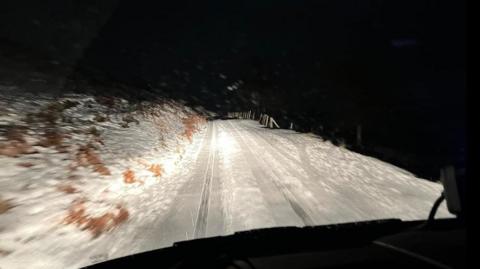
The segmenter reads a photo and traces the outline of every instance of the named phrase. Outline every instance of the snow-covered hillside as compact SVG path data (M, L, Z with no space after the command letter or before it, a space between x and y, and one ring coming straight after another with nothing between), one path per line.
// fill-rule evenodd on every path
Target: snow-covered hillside
M204 129L205 119L183 104L167 100L132 104L123 99L70 94L59 98L44 94L38 95L24 92L15 86L0 86L0 268L51 268L76 267L89 264L105 257L94 257L99 246L114 253L119 241L134 227L136 222L160 214L167 209L169 195L173 194L176 185L168 181L191 147L194 137ZM124 230L115 234L113 230Z

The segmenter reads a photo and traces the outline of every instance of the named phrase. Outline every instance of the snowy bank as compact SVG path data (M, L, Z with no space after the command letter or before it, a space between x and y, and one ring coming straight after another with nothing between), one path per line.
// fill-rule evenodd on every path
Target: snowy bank
M162 202L168 202L172 185L165 180L174 180L171 176L194 143L195 137L203 132L205 119L193 110L177 102L164 99L133 104L120 98L73 94L68 94L58 97L28 93L14 86L0 86L0 268L59 268L84 266L97 261L127 254L117 249L122 240L131 243L135 241L124 236L135 226L135 222L155 214L159 214L167 208ZM103 249L106 253L98 254L97 249Z

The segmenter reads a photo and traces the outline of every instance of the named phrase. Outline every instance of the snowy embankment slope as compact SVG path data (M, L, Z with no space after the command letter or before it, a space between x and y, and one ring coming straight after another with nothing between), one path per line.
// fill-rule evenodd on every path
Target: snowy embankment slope
M135 232L138 225L166 212L179 183L175 182L176 167L195 146L192 140L203 133L205 120L187 107L171 101L134 105L120 98L102 98L85 95L65 95L58 99L47 94L37 95L25 93L13 86L0 86L0 268L75 268L102 260L129 254L135 247ZM121 245L129 245L128 251L124 254Z

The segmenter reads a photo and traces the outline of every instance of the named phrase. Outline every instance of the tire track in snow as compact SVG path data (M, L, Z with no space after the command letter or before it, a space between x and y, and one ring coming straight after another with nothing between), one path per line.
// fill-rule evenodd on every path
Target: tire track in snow
M275 157L279 158L288 159L283 162L285 166L290 167L292 163L297 165L297 169L299 166L305 173L307 178L311 184L316 185L313 187L318 187L318 185L330 192L334 191L332 187L338 186L338 183L329 181L325 182L326 177L322 172L313 166L307 153L305 143L297 143L300 141L294 139L287 135L281 137L277 134L273 132L260 132L258 128L254 128L253 126L249 126L244 122L240 124L247 129L252 133L268 144L277 152ZM282 138L286 139L292 143L297 150L298 155L300 160L299 160L294 157L288 152L279 146L280 142L279 142ZM293 169L289 169L289 171L296 171ZM268 138L264 137L268 135ZM306 177L300 176L302 178ZM291 163L288 163L289 160Z
M258 129L247 125L242 123L243 126L250 129L252 133L255 133L259 138L263 140L267 143L274 149L283 157L289 160L293 163L300 167L304 170L307 175L309 179L319 178L323 178L324 176L321 171L314 167L311 162L308 156L305 143L297 143L300 141L294 139L287 135L281 137L280 135L273 132L265 132L261 134ZM289 141L297 148L298 154L300 160L297 159L283 149L277 144L282 144L278 141L283 138ZM268 138L269 139L265 138L263 134L267 134ZM275 143L270 140L272 140L278 143Z
M286 203L286 199L281 192L276 189L278 189L272 182L267 180L271 176L264 172L264 165L258 162L250 148L246 146L246 143L238 132L228 124L228 126L224 126L225 131L229 130L233 138L235 132L235 135L236 142L242 147L241 153L249 166L244 169L248 169L252 174L256 181L270 212L276 224L275 226L296 226L304 224L302 220L295 212L292 208L289 203Z
M315 225L315 222L311 215L310 210L304 208L301 204L302 204L299 199L292 191L289 187L282 183L279 179L282 176L272 169L272 173L275 175L276 179L273 179L272 182L275 186L280 191L283 196L295 213L302 221L306 225ZM245 141L241 134L231 121L228 121L233 130L238 134L239 141L240 141L245 151L247 151L251 159L255 160L256 163L261 163L265 161L259 159L253 152L250 147ZM261 178L268 178L268 176L261 170L261 175L256 176L258 181ZM264 167L268 167L268 163L265 163Z
M294 163L299 162L279 146L274 144L277 142L285 143L281 140L287 140L296 146L301 162L300 167L309 175L307 176L320 179L311 181L314 187L319 184L330 192L328 196L331 201L330 205L334 204L338 211L343 212L345 216L355 216L359 219L378 218L383 218L386 212L391 212L396 202L400 202L407 198L404 193L411 191L410 186L415 180L414 175L409 181L402 177L402 180L398 179L399 174L408 177L408 173L387 163L376 162L372 157L364 156L353 152L345 151L337 147L331 147L336 151L334 155L329 157L330 164L335 173L333 174L318 169L311 164L307 151L307 146L308 142L300 137L296 139L289 135L282 135L277 132L260 132L261 129L249 124L245 120L240 124L277 150L281 156L289 159ZM376 174L387 169L394 169L390 176L396 180L382 181L383 175ZM333 180L332 175L345 179L349 179L350 183L346 184L337 180ZM419 188L431 184L428 182L417 182L414 183L419 185L415 188ZM348 163L348 167L341 169ZM317 187L315 194L319 193ZM332 157L337 155L337 159ZM428 213L428 207L425 212Z
M210 205L210 197L212 186L212 182L214 173L216 149L216 138L217 136L216 131L216 127L214 122L212 122L212 131L211 142L209 147L209 151L207 163L205 170L203 179L204 183L202 189L199 208L198 210L197 217L195 222L194 235L195 238L205 237L207 228L209 207Z
M249 126L245 124L240 124L250 133L254 134L259 140L263 140L266 144L270 145L272 150L268 151L276 160L281 161L283 167L288 167L287 171L302 182L315 196L315 210L311 211L311 215L321 216L321 219L315 224L324 223L329 223L334 222L335 218L331 219L324 214L319 215L317 211L321 209L324 205L316 198L320 196L320 199L327 197L331 205L334 204L337 209L342 212L348 212L349 215L363 218L357 214L361 211L361 207L358 206L348 198L356 195L355 192L349 188L345 188L335 181L326 176L312 165L306 152L306 147L302 142L302 147L296 145L300 158L302 162L299 161L270 140L271 139L278 142L277 135L271 132L261 132L257 130L253 126ZM306 176L301 175L295 170L300 167L306 174ZM299 143L289 139L288 137L287 140L292 141L294 145ZM325 191L330 193L327 195L322 195ZM342 190L342 194L338 194L338 190ZM292 163L297 165L296 167L292 167ZM263 137L267 134L268 138ZM348 195L344 193L348 191Z

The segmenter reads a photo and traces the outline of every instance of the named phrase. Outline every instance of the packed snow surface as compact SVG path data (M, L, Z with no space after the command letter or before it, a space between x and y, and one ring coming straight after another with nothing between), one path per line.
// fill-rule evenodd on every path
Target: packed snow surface
M125 100L100 100L91 96L73 95L60 98L32 96L16 93L15 87L3 87L0 99L0 124L4 130L0 138L0 268L75 268L126 255L169 246L176 242L195 238L230 234L236 231L267 227L317 225L388 218L400 218L404 220L425 219L433 203L443 190L440 184L421 179L406 171L385 162L338 147L312 134L303 134L288 130L268 129L251 120L225 120L207 121L187 107L169 100L143 109L133 107ZM443 204L437 217L451 217Z

